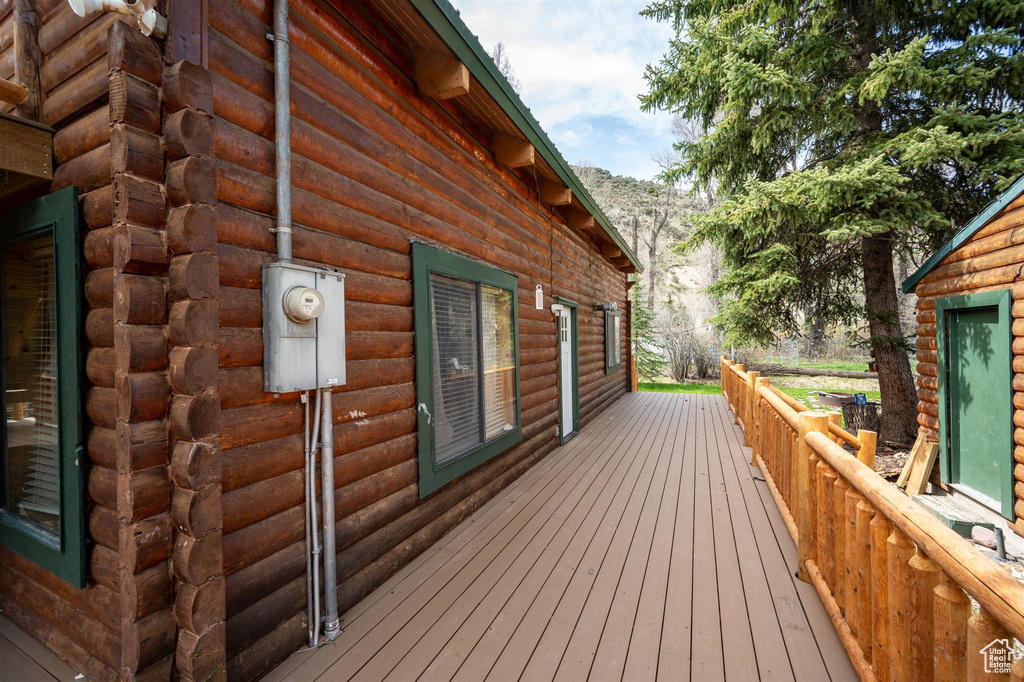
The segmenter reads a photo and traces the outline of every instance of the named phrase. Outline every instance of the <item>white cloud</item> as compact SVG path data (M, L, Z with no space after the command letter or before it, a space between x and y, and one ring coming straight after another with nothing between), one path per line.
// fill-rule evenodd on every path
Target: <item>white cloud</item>
M493 0L453 0L466 24L489 50L499 41L505 44L513 67L522 85L521 97L570 163L586 160L606 167L614 173L650 178L659 170L651 155L670 147L672 140L669 114L650 114L641 112L637 97L648 90L643 76L645 65L659 61L671 36L671 27L638 16L645 3L632 0L578 0L574 1L536 0L501 2Z

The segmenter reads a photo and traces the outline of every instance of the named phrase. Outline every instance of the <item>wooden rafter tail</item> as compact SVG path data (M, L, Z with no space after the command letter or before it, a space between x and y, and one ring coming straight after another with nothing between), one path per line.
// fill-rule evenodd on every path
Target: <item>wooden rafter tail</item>
M572 200L572 191L567 187L559 182L547 180L543 178L539 180L539 187L540 197L543 202L552 206L563 206L571 204Z
M492 149L498 162L511 168L517 168L533 166L537 160L534 146L526 140L495 132L492 138Z
M442 53L417 49L414 54L414 78L419 89L428 96L435 99L448 99L468 94L470 86L469 70L464 64L453 57Z
M26 86L11 80L0 78L0 101L17 106L23 103L28 97L28 90Z
M614 259L622 257L623 255L620 249L613 244L603 243L599 246L601 251L604 256L610 259Z
M595 219L588 211L574 206L569 206L567 210L567 220L570 226L577 229L589 231L595 229Z

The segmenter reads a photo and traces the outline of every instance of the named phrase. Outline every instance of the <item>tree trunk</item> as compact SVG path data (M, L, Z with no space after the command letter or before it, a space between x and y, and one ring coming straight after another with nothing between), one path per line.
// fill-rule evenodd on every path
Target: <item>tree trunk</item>
M648 306L652 311L654 308L658 273L657 260L658 232L652 232L651 238L648 244L648 253L649 259L648 272L649 284L647 293L648 297Z
M817 315L813 307L809 306L805 310L805 326L807 337L807 341L805 355L811 358L819 358L823 356L825 348L825 326L823 316Z
M916 436L917 426L916 393L898 311L891 235L861 238L866 311L869 324L871 346L876 363L882 404L881 430L879 436L880 442L912 443Z

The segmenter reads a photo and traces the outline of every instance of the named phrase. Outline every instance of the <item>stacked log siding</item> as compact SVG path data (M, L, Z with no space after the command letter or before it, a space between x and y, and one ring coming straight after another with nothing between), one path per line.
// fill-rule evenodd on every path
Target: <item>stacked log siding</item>
M1024 195L1010 203L961 245L951 252L916 285L917 303L917 381L919 433L931 441L938 442L939 417L937 365L936 298L1008 288L1012 296L1013 407L1014 441L1015 514L1018 518L1014 525L1018 532L1024 534L1024 478L1024 283L1021 272L1024 261Z
M346 273L348 383L334 399L335 472L340 606L342 613L554 447L557 418L556 327L551 311L534 309L534 286L544 286L546 308L560 295L579 302L580 414L583 425L628 388L626 371L605 375L603 313L592 310L596 303L626 304L625 280L584 235L569 228L515 173L496 164L486 146L487 131L450 104L441 105L421 95L412 82L408 48L360 32L361 15L338 15L303 0L293 3L291 38L294 254L299 263L332 266ZM263 391L259 267L274 258L274 182L272 45L267 40L272 2L213 0L209 7L209 46L214 96L221 290L220 351L228 671L231 678L250 679L301 645L305 637L305 602L301 406L294 394L276 397ZM423 500L418 495L410 240L424 240L513 272L520 277L519 308L523 443Z

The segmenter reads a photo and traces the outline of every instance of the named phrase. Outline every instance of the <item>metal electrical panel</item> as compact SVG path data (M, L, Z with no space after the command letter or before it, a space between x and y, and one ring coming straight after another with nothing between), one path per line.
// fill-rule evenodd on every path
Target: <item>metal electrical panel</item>
M323 268L313 268L282 262L276 262L263 265L263 298L264 382L266 391L277 393L311 390L345 384L345 329L344 274Z

